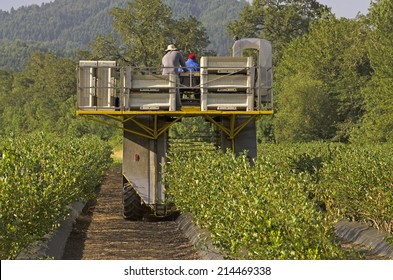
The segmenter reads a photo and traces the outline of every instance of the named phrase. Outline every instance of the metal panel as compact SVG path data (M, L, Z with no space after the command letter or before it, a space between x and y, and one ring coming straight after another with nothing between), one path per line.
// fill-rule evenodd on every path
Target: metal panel
M161 134L157 139L150 139L125 131L123 139L123 174L131 183L144 202L149 205L157 204L164 201L164 188L161 184L161 180L162 172L161 168L162 164L165 160L166 154L166 148L167 134L165 133ZM154 126L153 125L154 120L152 116L141 116L134 119L137 123L129 121L124 124L124 128L126 129L143 133L145 131L141 125L148 127ZM157 122L158 127L162 127L166 124L162 119Z
M209 72L222 73L245 73L247 67L252 67L253 65L251 57L229 57L217 56L215 57L201 57L200 63L201 69L201 73L205 74L205 73Z
M90 67L97 68L98 62L96 61L85 60L81 60L80 62L79 60L79 66L82 67Z
M246 150L248 151L247 155L251 158L255 158L257 155L257 144L256 129L256 125L255 120L251 120L234 138L233 141L229 136L229 135L225 133L221 130L221 148L224 152L225 150L230 149L234 151L234 153L238 155ZM248 117L237 116L234 126L238 126L246 122ZM229 129L230 129L230 120L227 118L221 118L221 124Z
M96 75L97 61L80 61L79 64L78 82L78 86L77 105L79 109L93 109L96 105L96 101L95 97L96 95L96 87L95 89L96 81Z
M165 109L171 111L175 111L175 103L176 95L173 91L173 93L132 93L127 96L128 107L132 110L163 110Z
M242 57L244 50L249 49L256 49L259 51L259 55L257 71L256 93L257 103L257 109L260 110L264 107L273 108L273 74L272 67L273 69L272 58L272 47L269 41L263 39L251 38L242 38L234 43L233 48L233 57Z
M253 106L253 94L232 94L234 93L221 94L209 93L208 97L208 101L204 104L207 109L222 110L247 110Z
M116 68L116 63L112 61L98 61L97 76L97 86L96 84L97 92L97 107L101 109L114 109L116 92L115 74Z
M77 101L77 105L79 109L93 109L96 105L96 98L95 100L96 92L95 84L96 82L96 68L90 67L80 67L79 70L78 82L79 82L78 88Z

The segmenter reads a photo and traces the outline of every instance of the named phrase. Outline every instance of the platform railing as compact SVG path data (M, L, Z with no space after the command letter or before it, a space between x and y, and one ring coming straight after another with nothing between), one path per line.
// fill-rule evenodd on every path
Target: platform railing
M260 84L257 80L256 72L261 70L253 66L252 58L212 57L201 57L200 72L180 72L179 74L161 75L162 68L150 68L118 67L114 61L80 61L78 71L77 110L102 110L131 111L150 110L176 111L176 99L183 100L192 95L191 99L195 101L193 105L199 106L200 111L216 110L245 111L253 111L271 107L268 103L272 103L272 83ZM263 70L266 75L270 75L269 71ZM265 81L270 81L266 77Z

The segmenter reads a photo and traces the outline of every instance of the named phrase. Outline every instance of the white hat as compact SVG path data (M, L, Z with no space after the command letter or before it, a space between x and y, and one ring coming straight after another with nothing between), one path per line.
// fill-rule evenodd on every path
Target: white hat
M171 45L168 45L167 49L164 51L176 51L177 49L174 44L169 44Z

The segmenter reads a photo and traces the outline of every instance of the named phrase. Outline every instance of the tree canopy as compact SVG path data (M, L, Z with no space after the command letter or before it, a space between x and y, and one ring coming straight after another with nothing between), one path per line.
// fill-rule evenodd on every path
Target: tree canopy
M363 99L360 92L369 78L371 73L365 45L367 34L363 20L337 19L333 16L329 16L313 23L308 34L291 42L284 51L282 61L276 69L276 97L278 112L275 121L275 134L278 140L293 141L305 141L323 139L327 140L348 141L350 131L358 122L363 112Z
M202 24L193 17L176 19L172 19L172 13L169 7L164 4L162 0L135 0L134 2L130 2L125 9L115 8L110 13L113 17L113 35L109 36L98 36L96 42L92 44L92 56L98 59L110 58L138 66L159 66L163 52L168 44L175 43L178 48L185 51L198 53L202 53L209 43L206 31Z
M367 48L370 62L374 72L372 78L363 91L364 96L365 112L359 129L354 131L353 136L353 141L371 141L393 142L393 2L389 0L380 0L372 5L369 16L370 20L371 31L367 39Z
M76 87L75 62L69 59L56 58L53 54L34 53L24 70L17 73L5 71L0 71L0 86L2 90L0 92L0 135L29 133L35 131L43 131L60 136L67 135L80 136L90 133L99 135L103 139L108 139L115 135L114 130L96 123L75 116Z
M261 38L266 39L272 42L275 53L275 63L277 63L285 46L293 39L307 33L310 23L315 20L322 17L322 15L329 12L329 8L315 0L254 0L251 6L245 6L240 15L240 19L232 21L228 26L228 33L233 36L255 38Z
M31 54L35 52L49 52L61 57L75 58L80 50L85 51L89 49L88 44L98 35L105 36L111 33L113 17L108 14L114 8L126 9L128 1L132 4L133 0L58 0L40 5L32 5L13 9L9 12L0 11L0 50L2 54L0 58L0 69L19 71L24 68ZM228 22L237 18L239 13L244 6L249 5L245 0L162 0L170 8L175 19L188 18L183 26L187 28L182 31L182 37L192 37L202 24L209 38L210 43L207 47L207 50L213 51L220 55L228 54L232 43L225 28ZM146 7L154 8L153 2L149 2ZM191 20L192 15L198 22Z

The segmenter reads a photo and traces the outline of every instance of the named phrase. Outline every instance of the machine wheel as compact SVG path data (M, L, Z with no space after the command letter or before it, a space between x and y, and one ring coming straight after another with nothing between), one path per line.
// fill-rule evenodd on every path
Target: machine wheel
M147 209L148 207L142 203L141 197L139 195L135 190L130 183L125 183L123 186L123 216L125 219L137 221L135 220L142 220L143 216L147 213Z

